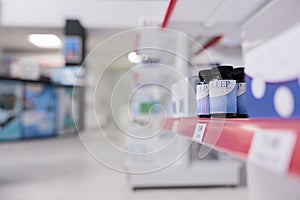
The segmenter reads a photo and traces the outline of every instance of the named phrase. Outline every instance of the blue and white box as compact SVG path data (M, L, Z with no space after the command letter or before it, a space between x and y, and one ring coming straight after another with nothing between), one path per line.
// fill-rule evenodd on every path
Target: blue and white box
M21 120L20 115L22 110L23 98L23 85L21 82L15 81L5 80L1 80L0 83L0 140L14 140L21 139L22 137Z
M26 83L25 90L24 110L22 114L22 121L24 133L25 138L29 138L42 137L52 136L56 134L57 126L56 119L57 115L57 111L56 104L57 104L55 87L38 83Z
M289 18L287 13L276 8L287 3L283 1L277 4L257 20L255 20L245 28L245 42L243 46L244 50L246 68L245 69L247 88L247 95L248 115L252 118L300 118L300 62L299 58L300 52L300 22L300 14L296 13L292 18ZM268 24L277 21L279 25L266 30L262 32L257 30L257 26L263 24Z

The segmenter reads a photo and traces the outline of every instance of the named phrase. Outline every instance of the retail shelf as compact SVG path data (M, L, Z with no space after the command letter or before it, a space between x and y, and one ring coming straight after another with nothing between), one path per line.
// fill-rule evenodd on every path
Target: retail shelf
M221 119L223 118L215 119L181 118L167 118L162 125L163 129L176 132L189 138L196 142L201 143L216 149L230 154L236 157L250 162L254 162L257 164L282 174L290 174L300 178L300 119L287 120L277 119Z
M0 80L11 81L17 81L25 83L31 83L42 84L49 85L57 87L84 87L84 85L82 84L78 84L70 85L57 83L46 80L39 80L41 79L37 80L25 79L10 77L6 77L0 76Z
M234 160L201 160L189 163L189 166L187 167L179 165L172 165L161 171L158 171L154 173L136 174L131 174L130 177L131 186L136 189L141 188L172 188L199 187L238 186L240 183L240 174L241 162ZM220 169L219 165L223 165L222 169ZM149 167L149 163L146 163L147 167Z

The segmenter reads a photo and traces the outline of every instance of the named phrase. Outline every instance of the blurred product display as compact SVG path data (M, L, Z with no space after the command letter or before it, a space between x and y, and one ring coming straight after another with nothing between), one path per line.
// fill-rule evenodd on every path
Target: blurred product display
M300 200L300 68L299 64L300 44L300 0L259 0L251 1L223 0L113 1L73 1L69 0L35 1L0 0L0 154L3 158L0 167L0 199L15 200L24 199L159 199L186 199L190 200L201 199L215 200L220 199L241 200ZM154 190L169 188L176 190ZM144 192L134 192L143 188Z
M22 125L24 133L25 138L43 137L47 137L55 135L56 130L56 122L57 110L56 105L57 99L56 95L55 88L51 86L32 83L25 84L24 107L24 111L22 113Z
M82 114L81 114L79 102L82 96L78 94L81 90L81 86L64 85L47 82L18 79L3 78L0 81L0 85L2 94L0 96L0 103L1 111L0 113L1 119L0 140L12 140L32 138L54 136L58 134L73 133L82 130ZM77 122L77 130L75 125Z
M21 118L21 114L23 103L23 84L17 81L12 81L0 80L0 136L0 140L14 140L21 139L23 135L22 133Z

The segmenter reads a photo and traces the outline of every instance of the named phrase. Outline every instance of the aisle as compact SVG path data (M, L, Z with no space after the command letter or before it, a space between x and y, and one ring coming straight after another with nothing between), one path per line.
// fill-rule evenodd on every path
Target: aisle
M1 161L0 168L0 200L57 200L64 199L81 200L85 199L90 200L101 200L105 199L122 200L126 199L143 200L169 200L180 200L184 199L193 200L205 199L214 200L223 200L227 199L234 200L242 200L246 199L246 192L245 188L228 188L208 189L146 190L132 191L129 186L126 174L118 173L103 166L93 159L82 146L77 136L58 138L17 142L5 143L0 143L0 157ZM104 149L106 144L103 144Z

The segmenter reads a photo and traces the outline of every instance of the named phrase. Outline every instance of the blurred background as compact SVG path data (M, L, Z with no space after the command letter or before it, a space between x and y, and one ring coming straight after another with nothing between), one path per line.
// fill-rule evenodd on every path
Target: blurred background
M299 199L299 162L300 145L299 132L300 100L298 96L300 71L297 56L300 50L298 43L300 14L297 9L300 5L297 0L278 1L274 0L86 0L0 0L0 159L0 198L5 200L38 199L189 199ZM210 116L200 119L197 110L197 85L204 84L198 71L210 69L221 65L246 68L241 82L246 83L247 105L247 119L236 117L232 119L220 118L210 120Z

